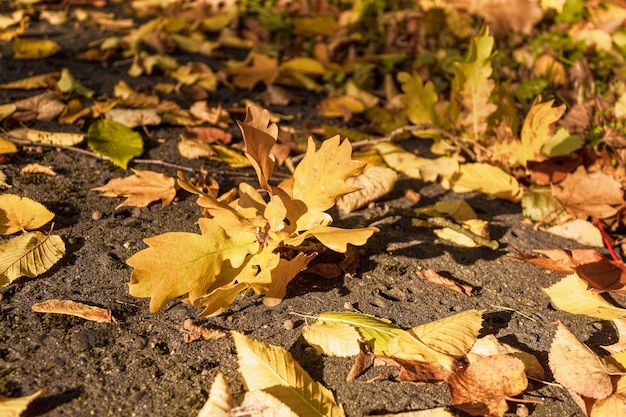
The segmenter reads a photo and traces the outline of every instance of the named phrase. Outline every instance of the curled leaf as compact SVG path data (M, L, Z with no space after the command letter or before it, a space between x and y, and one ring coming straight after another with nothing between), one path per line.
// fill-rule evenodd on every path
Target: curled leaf
M85 304L69 300L52 299L32 305L32 310L36 312L44 313L63 314L75 316L88 320L103 323L108 323L115 322L115 319L112 317L111 310L87 305Z

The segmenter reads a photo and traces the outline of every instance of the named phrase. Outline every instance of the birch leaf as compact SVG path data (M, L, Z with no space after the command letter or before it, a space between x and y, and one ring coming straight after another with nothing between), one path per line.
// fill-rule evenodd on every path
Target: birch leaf
M15 233L19 231L37 229L49 222L54 218L54 214L40 203L26 197L22 197L12 194L4 194L0 196L0 234L7 235Z
M31 395L22 397L15 398L11 398L0 395L0 414L4 417L17 417L21 416L23 412L27 409L29 404L34 400L44 393L47 390L44 388Z
M565 277L557 283L547 288L543 289L549 296L553 305L559 309L574 314L581 314L605 320L611 320L622 316L626 316L626 309L617 307L611 304L599 295L591 291L588 287L587 283L581 279L576 274L572 274Z
M237 405L232 395L231 390L226 381L223 373L218 371L209 393L209 397L199 412L197 417L231 417L231 410Z
M245 388L250 391L262 390L278 399L298 415L311 416L341 417L345 415L342 407L335 402L332 392L311 378L292 357L288 352L279 347L269 345L250 339L238 332L232 332L233 337L237 351L239 365Z
M568 389L582 396L597 399L607 398L613 391L610 373L603 359L598 356L590 349L576 338L566 326L559 322L549 353L549 365L555 380Z
M69 300L64 300L52 299L32 305L32 310L36 312L44 313L63 314L70 315L97 322L104 323L108 323L115 322L115 319L112 317L111 310L87 305L85 304Z
M145 170L132 170L134 175L124 178L116 178L111 180L104 186L93 188L90 190L102 192L102 196L109 197L126 197L126 200L117 206L116 209L126 206L137 207L147 207L150 203L158 200L162 200L162 207L169 205L176 196L175 179L164 174Z
M316 320L316 322L305 326L302 330L302 335L307 342L319 353L333 356L346 357L359 355L360 349L359 342L362 336L357 332L356 328L348 324Z
M377 355L386 355L389 341L395 336L404 331L386 319L377 317L371 315L353 312L326 312L317 316L315 324L320 326L347 325L356 329L361 339L371 348L373 353Z
M98 154L108 157L114 165L126 169L129 161L143 153L143 141L141 136L125 125L111 120L96 120L89 128L87 134L88 147Z
M45 235L40 232L29 232L13 238L0 244L0 285L5 285L23 276L31 277L35 277L42 274L51 268L56 262L62 258L65 253L65 245L63 241L59 236L53 235Z
M232 238L215 222L211 219L201 218L199 222L202 234L179 232L171 232L144 239L149 248L140 251L127 260L127 264L134 268L129 285L129 294L138 297L151 297L150 312L157 312L173 299L188 293L192 303L203 295L220 273L224 264L228 264L235 268L240 266L248 254L257 251L258 245L255 234L239 234L236 238Z

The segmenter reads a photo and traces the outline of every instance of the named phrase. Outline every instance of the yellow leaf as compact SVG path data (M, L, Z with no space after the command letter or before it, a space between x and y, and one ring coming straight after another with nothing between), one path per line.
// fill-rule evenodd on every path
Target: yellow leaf
M359 189L357 187L346 184L346 179L360 174L364 168L365 163L351 159L352 147L347 139L340 144L339 135L335 137L325 140L317 152L314 140L309 138L306 154L294 172L293 198L303 201L312 214L323 212L334 206L338 198ZM298 224L299 230L308 229L316 224L302 225Z
M610 417L626 415L626 376L621 376L617 381L614 393L607 398L598 400L593 403L589 417Z
M4 417L17 417L21 416L23 412L27 409L29 404L34 400L44 393L47 390L44 388L29 396L22 397L16 398L11 398L0 395L0 414Z
M7 117L11 115L17 110L17 106L12 103L8 103L10 104L4 104L0 105L0 121L4 120ZM0 148L1 153L8 153L10 152L6 152L6 144L2 144L4 145ZM7 142L3 138L2 143Z
M460 192L469 190L476 191L495 196L495 197L510 200L514 202L520 202L523 195L523 190L515 178L508 174L498 167L485 163L461 164L458 177L450 181L455 192Z
M54 41L50 40L42 40L22 38L15 40L13 45L14 57L15 59L30 60L35 60L45 58L53 55L60 51L61 49L60 45Z
M57 87L61 92L66 93L74 92L87 98L93 97L94 91L82 85L71 73L67 68L63 68L59 79L57 82Z
M202 234L179 232L171 232L144 239L149 248L140 251L127 260L127 264L134 268L129 285L129 294L138 297L151 297L150 312L157 312L173 299L188 293L192 303L203 295L216 279L227 259L233 268L241 266L248 254L257 252L259 245L254 234L240 234L234 238L227 235L217 223L211 219L201 218L199 223Z
M233 76L232 83L239 88L252 89L257 83L262 82L268 85L273 84L280 72L277 59L260 53L253 53L252 65L248 67L232 68L224 70L228 75Z
M0 285L5 285L23 276L31 277L35 277L42 274L51 268L56 262L62 258L65 253L65 246L63 241L59 236L53 235L45 235L39 232L29 232L13 238L0 244Z
M52 176L56 176L57 174L52 168L52 166L45 166L38 164L34 163L32 164L28 164L20 169L20 175L31 174L40 174Z
M8 135L17 139L25 140L29 142L65 146L72 146L82 142L86 136L81 133L57 132L50 132L26 128L19 128L8 132Z
M610 373L604 360L598 356L589 348L578 340L564 324L558 322L556 332L548 355L550 368L556 381L568 389L582 396L597 399L607 398L613 391Z
M278 126L274 123L270 123L270 115L269 111L260 109L256 107L250 106L247 109L246 117L243 123L237 121L243 136L246 154L253 166L257 174L261 187L266 190L271 191L268 181L272 174L275 164L275 158L269 153L276 142L278 134Z
M335 402L332 392L311 378L292 357L288 352L279 347L269 345L250 339L238 332L232 332L238 355L239 368L242 375L245 388L250 391L261 390L275 397L289 407L292 411L298 415L310 417L318 416L333 417L341 417L345 415L342 407Z
M338 199L336 205L339 211L343 213L349 213L360 208L367 206L370 202L374 202L383 197L393 190L397 180L397 175L395 171L389 168L383 167L371 167L358 176L346 179L346 184L355 186L361 189L345 195Z
M158 200L162 200L162 207L169 205L173 200L176 194L175 179L164 174L145 170L133 170L134 175L124 178L116 178L111 180L104 186L93 188L91 190L101 192L104 197L116 197L123 196L127 199L117 206L116 209L126 206L137 207L147 207L150 203Z
M33 230L41 227L52 220L54 217L54 213L50 212L46 207L39 203L26 197L22 197L11 194L0 195L0 234L6 235L15 233L22 230Z
M361 228L357 229L344 229L327 226L315 226L293 238L285 239L284 244L292 246L300 246L307 238L314 237L320 241L323 245L336 252L345 253L349 244L360 246L364 245L367 241L378 229L374 227Z
M316 320L313 324L307 325L302 329L302 335L309 345L311 345L317 352L322 354L342 357L355 356L359 354L360 350L359 342L362 338L356 328L346 323L338 323Z
M560 281L550 287L543 289L549 296L553 305L559 309L574 314L581 314L605 320L611 320L622 316L626 316L626 309L617 307L611 304L599 295L592 292L588 287L587 283L581 279L576 274L572 274L565 277Z
M44 313L65 314L79 317L84 319L102 323L108 323L115 322L115 319L112 317L111 310L87 305L85 304L69 300L64 300L52 299L32 305L32 310L36 312Z
M447 240L461 246L473 248L481 246L476 241L463 234L449 228L444 228L442 229L437 229L433 230L434 234L441 239ZM490 238L489 232L487 227L488 223L487 221L478 219L469 219L460 223L462 226L475 234L489 240Z
M239 152L229 147L217 144L213 144L212 148L215 152L215 156L209 156L209 159L220 162L228 164L231 168L243 168L250 167L251 165L250 161L243 155Z
M409 152L398 146L388 142L383 142L375 145L374 147L380 154L387 165L391 168L406 175L411 178L422 179L425 181L433 182L440 178L450 178L457 174L459 170L459 164L457 159L451 157L427 158L421 157L413 153Z
M308 264L316 255L315 253L308 255L308 256L303 253L299 253L295 258L290 260L280 259L277 266L271 272L272 281L263 300L263 304L270 307L278 305L286 295L286 288L289 282L298 274L305 269Z
M233 397L230 389L226 381L222 372L218 371L209 393L209 397L199 412L197 417L231 417L231 410L236 406L236 402Z
M17 152L17 147L11 142L7 140L0 138L0 154L8 154Z
M322 63L312 58L306 57L297 57L281 63L280 68L281 70L285 70L303 73L306 74L323 75L326 71Z
M322 100L319 111L320 115L324 117L330 118L343 117L347 115L361 113L365 111L364 103L352 96L344 95L345 96L333 97L329 97Z
M243 291L248 286L244 283L233 283L229 284L224 284L218 287L199 298L194 303L195 306L201 306L205 308L197 317L210 317L218 315L227 309L233 302L237 295ZM221 280L222 274L217 278L216 283ZM212 287L217 287L214 283Z
M416 124L429 124L436 123L435 105L439 99L433 83L429 81L424 83L419 75L414 72L412 76L407 72L400 72L397 77L399 82L402 83L402 89L404 93L402 99L406 107L406 114L411 123Z
M527 115L524 122L521 133L521 144L517 152L513 153L514 160L526 167L527 161L541 161L546 159L541 150L545 142L553 136L553 124L558 121L565 111L565 104L557 107L552 107L554 100L543 103L540 102L540 96L534 102Z
M256 390L254 391L245 392L244 398L241 404L237 409L237 413L244 415L263 417L299 417L304 414L298 414L291 410L288 406L273 395L265 391Z

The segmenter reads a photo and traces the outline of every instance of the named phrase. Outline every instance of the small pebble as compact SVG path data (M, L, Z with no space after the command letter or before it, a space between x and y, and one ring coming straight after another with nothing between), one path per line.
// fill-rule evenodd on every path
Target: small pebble
M344 305L344 309L349 310L353 310L354 308L353 304L350 302L345 302Z
M286 330L292 330L294 327L294 322L290 319L288 319L284 321L283 326Z
M104 214L100 211L94 211L92 214L92 219L96 221L101 219L103 215Z
M516 416L521 417L528 417L529 415L529 411L526 405L524 404L518 404L517 407L516 412Z

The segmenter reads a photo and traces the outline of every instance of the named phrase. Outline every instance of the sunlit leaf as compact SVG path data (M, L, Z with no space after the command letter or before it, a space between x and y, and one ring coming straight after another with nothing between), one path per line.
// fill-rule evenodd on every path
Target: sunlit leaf
M296 414L310 416L340 417L344 416L344 411L335 401L331 392L309 376L287 351L279 347L269 345L250 339L238 332L231 332L237 349L239 366L246 389L250 391L262 390L275 397L285 404Z
M32 305L32 310L36 312L44 313L63 314L70 315L97 322L106 323L116 322L112 315L111 310L98 307L91 306L81 303L69 300L64 300L52 299L41 302Z
M25 410L27 409L29 404L34 400L43 394L47 390L44 388L31 395L22 397L11 398L0 395L0 415L7 417L20 417Z
M470 190L477 191L500 198L518 202L522 199L523 189L515 178L496 166L484 163L470 163L460 165L459 175L450 182L453 186L453 190L458 192Z
M59 80L57 81L57 85L60 91L64 93L74 92L87 98L93 97L94 91L82 85L71 73L67 68L63 68Z
M15 40L13 44L14 58L22 60L36 60L46 58L55 54L61 50L60 44L52 40L44 40L24 38L20 38Z
M129 161L143 153L143 140L141 136L128 127L118 122L110 120L96 120L89 128L87 134L87 141L90 148L96 153L110 158L112 163L126 170Z
M231 417L231 410L236 406L236 402L233 397L229 386L228 385L222 372L218 371L209 392L209 397L199 412L197 417Z
M31 199L11 194L4 194L0 196L0 234L6 235L15 233L22 230L32 230L37 229L49 222L54 218L54 214L41 204Z
M29 232L0 243L0 285L5 285L23 276L30 277L35 277L40 275L47 271L57 262L62 258L65 253L65 245L61 237L54 235L45 235L40 232Z
M286 239L284 243L293 246L298 246L302 244L306 238L314 237L320 241L323 245L336 252L345 253L347 249L347 245L350 244L357 246L362 246L378 229L374 227L361 228L357 229L344 229L328 226L314 226L294 238Z
M349 178L345 181L349 185L359 186L360 190L344 195L338 199L336 205L339 210L344 213L349 213L360 208L367 206L370 202L374 202L383 197L392 191L397 181L397 175L395 171L389 168L383 167L371 167L358 176Z
M429 81L425 83L417 73L410 74L402 72L398 74L398 80L402 85L402 89L405 94L403 100L406 106L406 114L411 123L416 124L436 124L436 120L435 105L438 99L434 84Z
M169 205L173 200L176 195L175 179L164 174L145 170L132 170L134 175L124 178L115 178L111 180L104 186L93 188L90 190L102 192L101 195L107 197L126 197L126 200L117 206L116 209L124 206L141 207L146 207L152 202L162 200L162 207Z
M27 128L18 128L8 132L8 135L17 139L25 140L34 143L48 144L52 145L71 146L81 143L84 139L85 135L81 133L59 132L51 132L38 130Z
M317 320L313 323L305 326L302 330L302 335L309 345L311 345L318 352L328 355L344 357L358 355L360 351L359 341L362 340L361 336L354 326L345 323Z

